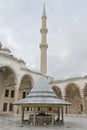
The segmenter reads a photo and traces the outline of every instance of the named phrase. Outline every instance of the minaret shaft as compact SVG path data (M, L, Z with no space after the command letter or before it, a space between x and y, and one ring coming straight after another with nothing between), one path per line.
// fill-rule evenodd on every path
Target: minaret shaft
M41 63L40 70L41 74L44 74L42 75L47 74L47 50L48 46L46 42L47 42L47 38L46 38L48 30L47 31L46 24L46 18L47 20L45 9L45 5L44 5L42 17L42 23L40 31L41 33L41 42L40 46L41 52Z

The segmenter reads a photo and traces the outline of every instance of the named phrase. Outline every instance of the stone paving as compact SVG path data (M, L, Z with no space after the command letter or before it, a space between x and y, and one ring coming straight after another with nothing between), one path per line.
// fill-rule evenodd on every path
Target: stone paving
M87 130L87 116L78 115L70 116L65 116L64 119L65 122L64 125L48 126L34 126L27 124L21 124L20 120L20 116L4 116L0 115L0 130Z

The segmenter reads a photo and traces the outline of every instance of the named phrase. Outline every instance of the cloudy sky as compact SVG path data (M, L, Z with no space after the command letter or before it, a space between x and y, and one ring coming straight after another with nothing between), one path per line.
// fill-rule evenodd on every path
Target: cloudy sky
M43 6L44 1L46 5L47 23L48 33L47 38L48 48L47 52L48 56L47 55L48 61L48 70L47 74L52 76L56 79L62 79L77 76L82 76L87 75L87 0L0 0L0 41L2 42L3 46L10 48L12 52L16 57L24 59L29 69L36 70L34 71L39 71L40 65L40 51L39 46L41 38L40 32L41 24L41 18Z

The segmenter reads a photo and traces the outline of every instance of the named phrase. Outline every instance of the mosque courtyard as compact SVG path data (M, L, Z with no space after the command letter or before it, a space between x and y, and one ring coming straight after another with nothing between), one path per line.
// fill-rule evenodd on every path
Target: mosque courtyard
M20 120L20 116L10 116L0 115L0 130L36 130L34 129L39 130L87 130L87 116L78 115L68 116L64 116L64 125L60 125L52 126L51 125L47 126L46 125L42 126L34 126L27 124L21 124Z

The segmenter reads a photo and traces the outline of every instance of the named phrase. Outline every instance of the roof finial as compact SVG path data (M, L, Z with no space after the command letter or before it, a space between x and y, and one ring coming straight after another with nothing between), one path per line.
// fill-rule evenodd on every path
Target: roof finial
M45 3L43 3L43 12L42 16L46 16L45 5Z

